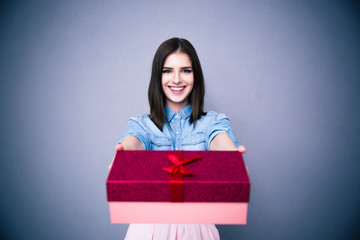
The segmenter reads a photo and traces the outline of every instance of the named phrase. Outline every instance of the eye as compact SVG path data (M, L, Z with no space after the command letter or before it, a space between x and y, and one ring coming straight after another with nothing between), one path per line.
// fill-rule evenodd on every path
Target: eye
M182 72L185 73L192 73L192 69L188 68L187 69L183 69Z
M163 68L162 73L171 73L171 70L169 69L164 69Z

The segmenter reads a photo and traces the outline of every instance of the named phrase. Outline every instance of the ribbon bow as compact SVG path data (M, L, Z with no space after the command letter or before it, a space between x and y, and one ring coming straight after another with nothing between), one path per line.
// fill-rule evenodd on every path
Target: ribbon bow
M188 163L202 158L202 157L197 156L188 158L181 160L180 161L179 157L173 154L170 154L166 157L175 165L173 165L169 167L163 167L162 169L167 172L171 174L175 174L178 173L182 175L193 175L193 173L189 170L182 165L184 165Z

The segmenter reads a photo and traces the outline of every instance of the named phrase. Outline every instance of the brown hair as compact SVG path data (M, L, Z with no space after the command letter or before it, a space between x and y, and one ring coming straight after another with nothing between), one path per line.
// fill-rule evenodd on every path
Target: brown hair
M189 101L192 107L192 114L190 117L190 123L196 124L196 122L201 116L206 114L203 110L204 104L205 87L203 74L199 59L195 49L190 42L185 39L177 38L172 38L167 40L161 44L155 54L152 65L152 70L150 82L148 90L148 97L150 108L150 118L161 131L167 118L164 105L165 105L165 95L162 88L162 71L165 60L172 53L179 51L188 55L191 61L194 78L194 85L189 97Z

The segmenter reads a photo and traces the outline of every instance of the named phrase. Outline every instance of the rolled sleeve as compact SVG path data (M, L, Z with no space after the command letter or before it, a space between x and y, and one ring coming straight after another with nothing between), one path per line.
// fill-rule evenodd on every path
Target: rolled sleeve
M207 134L207 150L210 150L210 144L214 137L218 135L220 133L227 133L235 145L237 147L241 146L240 145L235 137L232 129L229 123L229 119L226 115L222 114L217 114L214 118L213 122L211 124L208 129Z
M145 129L142 127L137 118L131 117L128 122L124 133L119 142L120 143L123 141L126 136L130 135L134 136L140 141L142 145L145 150L149 149L149 145L150 145L149 141L147 137L147 133Z

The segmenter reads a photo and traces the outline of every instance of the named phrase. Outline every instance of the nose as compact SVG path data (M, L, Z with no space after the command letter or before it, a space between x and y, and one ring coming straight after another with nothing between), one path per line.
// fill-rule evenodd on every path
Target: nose
M182 78L180 74L181 73L177 71L177 72L174 73L174 77L173 80L174 84L178 84L182 82Z

